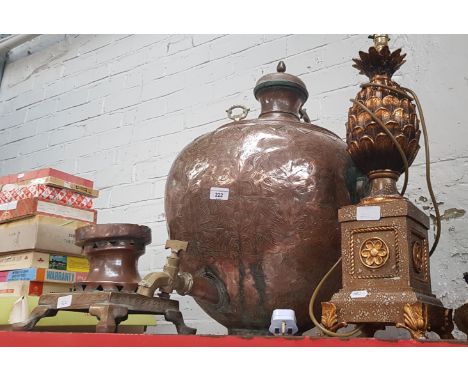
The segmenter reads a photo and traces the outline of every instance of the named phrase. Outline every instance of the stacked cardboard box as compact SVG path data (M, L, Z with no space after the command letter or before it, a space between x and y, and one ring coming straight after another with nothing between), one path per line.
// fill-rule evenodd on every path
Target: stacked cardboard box
M74 244L75 228L96 223L97 212L93 209L93 198L98 197L98 192L94 190L92 181L49 168L28 172L0 177L0 298L5 297L38 296L45 293L71 291L74 283L84 280L89 269L89 265L80 248Z
M94 182L52 169L48 168L40 170L0 177L0 330L11 330L9 324L25 320L37 304L40 295L52 292L67 292L72 290L74 282L78 282L86 277L89 265L80 248L74 244L75 229L82 226L96 223L97 213L93 208L93 199L98 196L98 192L92 188ZM54 317L48 317L40 320L36 326L48 330L64 329L73 330L95 331L97 318L85 313L61 311ZM155 325L155 315L130 315L128 320L124 321L120 330L128 332L143 332L146 325Z

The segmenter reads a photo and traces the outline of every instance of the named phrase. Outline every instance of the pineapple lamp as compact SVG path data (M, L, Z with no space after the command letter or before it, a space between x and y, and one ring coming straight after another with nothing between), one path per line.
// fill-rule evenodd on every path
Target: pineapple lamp
M414 100L419 104L413 92L398 85L391 77L405 61L400 49L391 52L388 47L388 35L374 35L374 46L369 48L368 53L359 52L360 58L354 60L356 68L371 79L369 83L363 85L348 113L347 136L348 151L357 166L370 179L369 194L357 205L344 206L338 213L342 236L342 269L343 287L327 302L323 302L321 324L330 334L351 323L360 325L362 333L372 336L376 330L391 325L407 329L414 339L426 338L427 331L435 331L442 338L452 338L452 311L443 307L442 303L432 294L431 287L428 240L429 218L412 203L398 192L396 183L401 174L405 174L403 194L408 180L408 169L418 153L421 133ZM434 202L432 189L428 180L429 191ZM428 159L428 147L426 139L426 159ZM423 134L427 137L423 123ZM420 110L421 122L423 117Z

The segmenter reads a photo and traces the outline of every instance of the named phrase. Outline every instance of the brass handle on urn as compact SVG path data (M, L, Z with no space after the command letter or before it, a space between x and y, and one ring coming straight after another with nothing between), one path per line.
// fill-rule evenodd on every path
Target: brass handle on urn
M308 115L305 108L301 108L299 111L300 115L300 118L306 123L311 123L310 117Z
M235 121L239 121L246 118L250 110L250 109L242 105L234 105L229 108L226 111L228 118ZM242 113L238 114L233 114L233 110L235 110L236 109L242 109Z

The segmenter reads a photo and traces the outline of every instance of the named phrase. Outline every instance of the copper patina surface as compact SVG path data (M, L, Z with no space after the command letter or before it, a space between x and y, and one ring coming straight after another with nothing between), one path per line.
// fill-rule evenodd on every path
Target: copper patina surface
M87 292L94 289L134 292L141 278L138 272L137 266L139 257L145 253L145 246L151 243L151 232L150 227L133 224L99 224L97 225L90 225L76 230L76 244L83 247L83 250L90 263L90 271L86 280L80 284L86 287Z
M170 238L189 242L188 250L181 257L180 269L202 279L216 289L219 296L217 304L212 303L196 292L190 293L207 313L234 333L261 331L269 327L272 311L277 308L294 308L300 330L306 330L312 326L308 317L308 302L314 287L340 254L340 237L337 216L338 208L351 203L355 180L355 170L342 140L332 132L307 122L308 118L302 107L308 96L306 86L299 78L286 73L284 64L280 63L277 73L267 74L258 81L254 93L261 105L260 117L250 120L237 120L200 137L183 149L173 164L167 180L165 206ZM318 300L326 300L340 286L340 276L337 272L321 293ZM210 198L211 187L229 189L228 197L218 200Z

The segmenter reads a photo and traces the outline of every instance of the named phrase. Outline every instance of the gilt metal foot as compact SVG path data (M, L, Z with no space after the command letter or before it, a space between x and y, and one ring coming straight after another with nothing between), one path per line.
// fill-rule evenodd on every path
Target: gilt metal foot
M348 326L346 322L338 322L336 308L335 304L328 302L321 302L322 309L321 324L326 329L332 332L337 332L338 329Z
M427 306L422 303L419 302L411 304L405 304L403 311L404 319L404 323L397 323L396 326L398 328L403 328L407 330L410 334L412 338L418 340L422 340L427 339L426 335L428 322L427 321Z

